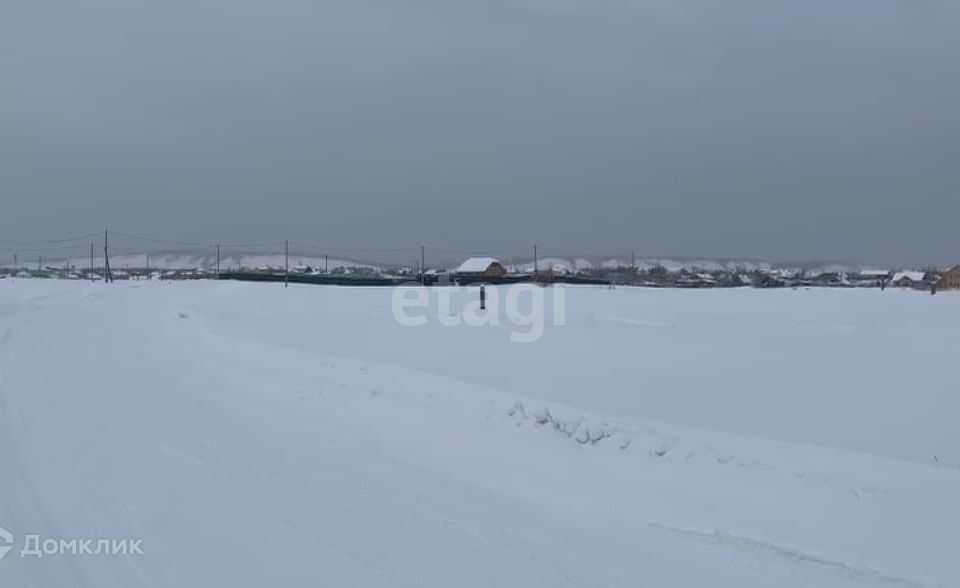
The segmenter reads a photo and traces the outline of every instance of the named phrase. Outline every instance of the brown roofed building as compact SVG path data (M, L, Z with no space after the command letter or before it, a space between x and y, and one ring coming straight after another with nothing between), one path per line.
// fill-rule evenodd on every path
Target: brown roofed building
M454 273L460 276L479 278L487 278L492 279L501 278L505 276L507 272L503 265L496 259L488 257L475 257L468 259L457 268Z
M960 265L956 265L951 269L941 276L941 278L937 281L936 286L938 290L955 290L960 289Z

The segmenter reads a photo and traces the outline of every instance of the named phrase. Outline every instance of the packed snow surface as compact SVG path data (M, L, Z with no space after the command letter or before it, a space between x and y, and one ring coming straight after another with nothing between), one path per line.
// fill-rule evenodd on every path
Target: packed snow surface
M456 290L449 309L429 300L422 327L402 326L393 316L393 289L203 282L98 284L33 280L0 280L0 526L11 532L13 549L0 562L1 587L262 586L604 586L709 587L960 586L960 365L957 361L960 295L868 290L725 290L685 291L575 287L542 289L548 316L562 292L565 324L548 323L535 343L514 343L504 305L499 326L444 326L478 291ZM21 555L30 534L45 539L142 538L143 555Z

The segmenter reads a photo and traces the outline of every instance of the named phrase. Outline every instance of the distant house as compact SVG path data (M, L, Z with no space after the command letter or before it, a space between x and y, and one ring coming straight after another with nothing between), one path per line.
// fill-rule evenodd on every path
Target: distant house
M844 283L846 280L846 276L841 272L822 272L818 278L819 285L838 285Z
M542 285L544 284L548 284L553 281L554 277L554 273L551 268L546 270L538 270L531 273L531 277L534 282Z
M951 290L960 289L960 265L956 265L941 276L936 285L937 290Z
M849 285L861 287L879 287L885 285L889 282L890 274L888 270L872 269L865 269L858 272L847 274L846 279Z
M505 268L498 260L488 257L475 257L467 259L454 271L457 275L475 278L481 277L490 279L503 278L507 273Z
M920 271L912 271L908 270L895 273L891 280L891 285L895 287L910 288L917 287L923 285L926 273Z
M758 288L778 288L785 287L788 283L780 276L763 274L753 279L752 284Z

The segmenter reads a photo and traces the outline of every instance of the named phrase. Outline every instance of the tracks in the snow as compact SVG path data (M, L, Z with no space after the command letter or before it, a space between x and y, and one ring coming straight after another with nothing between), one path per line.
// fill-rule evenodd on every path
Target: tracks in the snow
M762 541L725 532L705 532L649 522L648 527L654 530L687 540L772 558L792 562L802 566L814 568L830 573L841 575L852 580L859 581L872 586L886 586L906 588L932 588L930 585L899 577L884 574L872 569L858 568L845 563L806 553L769 542Z

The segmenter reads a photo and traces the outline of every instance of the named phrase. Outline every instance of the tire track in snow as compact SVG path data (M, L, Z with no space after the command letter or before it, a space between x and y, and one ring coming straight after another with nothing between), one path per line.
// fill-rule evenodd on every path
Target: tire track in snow
M791 549L773 543L718 531L712 533L654 523L647 523L649 528L687 540L758 555L766 554L771 558L791 561L804 566L836 573L856 581L862 581L870 585L895 586L905 588L939 588L938 585L927 584L904 578L888 575L873 569L862 569L837 561Z
M13 479L4 486L12 492L19 491L32 506L31 510L44 527L60 536L56 531L58 527L43 502L39 499L40 495L23 459L17 431L23 427L16 426L20 419L13 417L17 410L15 403L8 393L4 378L4 352L16 330L29 323L30 318L23 318L11 326L3 327L0 333L0 463ZM69 570L69 579L76 585L86 588L90 585L78 563L72 558L64 558L60 559ZM64 569L49 565L39 569L56 577L58 570ZM20 556L16 549L10 554ZM29 533L37 530L28 528ZM19 516L24 516L23 508ZM28 514L24 520L31 519ZM30 301L23 305L26 308Z
M58 308L46 303L55 300L66 299L71 306L82 307L107 296L107 292L92 292L77 298L75 290L64 288L19 301L0 305L0 319L9 319L0 323L0 470L8 473L9 477L0 492L7 490L13 493L9 498L20 496L22 500L11 500L10 504L24 505L13 514L13 520L4 520L9 525L15 523L21 535L39 533L42 537L59 539L65 536L50 509L44 502L38 485L23 455L20 433L24 429L22 415L15 396L5 381L5 352L16 335L52 308ZM59 558L30 561L21 558L20 564L27 566L27 576L37 581L39 586L77 586L84 588L93 586L77 558L66 555ZM149 577L136 560L129 559L120 562L137 575L145 586ZM11 557L19 556L19 551L10 553ZM94 498L99 499L95 492Z

